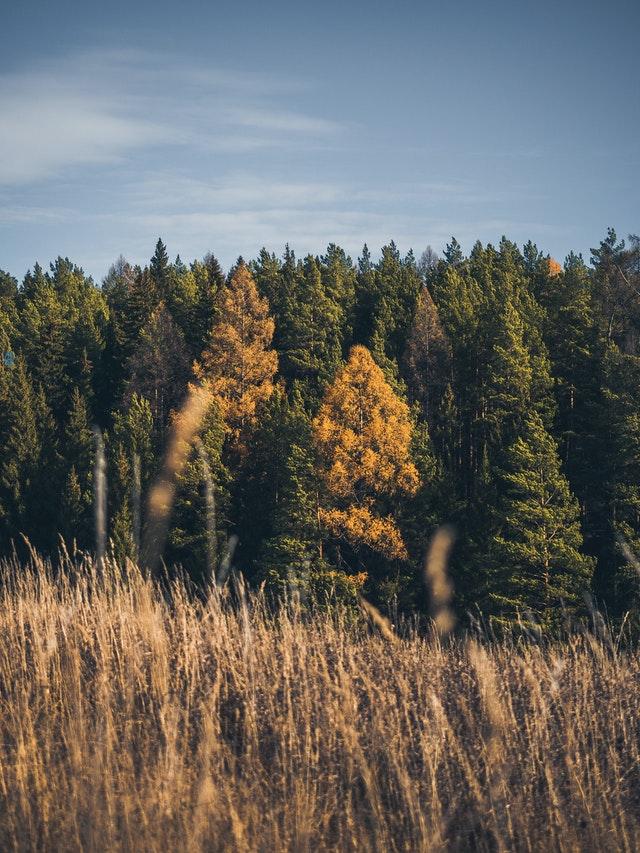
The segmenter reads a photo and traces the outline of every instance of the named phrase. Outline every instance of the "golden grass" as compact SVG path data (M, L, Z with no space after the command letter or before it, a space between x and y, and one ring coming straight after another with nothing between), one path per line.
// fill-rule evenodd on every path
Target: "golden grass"
M425 638L401 627L392 638L377 626L336 613L304 617L291 608L272 617L260 595L247 595L239 583L232 591L213 590L207 602L193 599L178 582L164 593L130 566L120 571L107 562L102 573L87 563L53 577L40 563L27 570L6 566L0 594L0 849L5 850L248 850L267 851L372 850L636 850L640 845L640 665L635 653L584 634L557 645L482 644L473 640L440 639L437 630Z

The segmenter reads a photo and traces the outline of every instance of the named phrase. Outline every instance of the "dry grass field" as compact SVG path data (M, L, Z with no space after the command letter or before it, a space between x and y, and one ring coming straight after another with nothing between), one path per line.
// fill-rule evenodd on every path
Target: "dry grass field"
M30 571L5 565L0 596L0 850L234 851L637 850L640 845L640 665L636 652L618 647L614 637L584 634L559 644L480 643L470 638L445 641L407 629L397 637L335 611L306 618L292 606L273 616L260 594L244 595L241 586L197 601L178 582L163 593L131 567L123 571L108 565L102 574L86 563L55 577L35 562Z

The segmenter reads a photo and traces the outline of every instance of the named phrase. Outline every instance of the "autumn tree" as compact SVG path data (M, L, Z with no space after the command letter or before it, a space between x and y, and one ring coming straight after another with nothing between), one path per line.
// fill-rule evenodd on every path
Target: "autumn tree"
M245 264L241 262L236 269L228 285L221 290L218 300L219 320L212 330L209 342L196 366L196 374L209 385L227 427L233 444L240 444L255 422L257 407L269 398L273 390L273 379L277 369L277 353L270 348L274 332L274 322L270 316L267 299L259 296L253 276Z
M418 472L410 457L412 426L408 405L395 395L369 351L360 344L352 348L347 364L338 373L326 393L313 425L313 434L319 461L319 472L325 492L325 501L319 512L321 521L330 535L340 542L346 543L356 554L365 546L389 560L406 560L407 551L400 529L390 512L393 498L415 494L419 485Z

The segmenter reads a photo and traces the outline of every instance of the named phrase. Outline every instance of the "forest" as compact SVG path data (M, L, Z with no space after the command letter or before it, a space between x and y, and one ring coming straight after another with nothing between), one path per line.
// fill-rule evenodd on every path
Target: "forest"
M141 268L119 257L99 286L68 258L57 257L47 272L37 264L20 281L0 271L0 554L20 558L96 551L95 482L99 469L106 480L106 548L114 560L144 563L150 496L190 395L206 392L206 404L175 478L162 563L169 574L182 567L195 589L224 580L232 566L251 585L279 597L295 590L310 607L336 597L349 603L362 595L385 613L426 611L422 567L428 542L441 525L449 525L456 539L449 566L454 608L462 624L477 617L505 627L522 621L551 630L577 621L595 604L615 620L630 611L637 621L640 599L640 238L621 239L611 228L588 260L571 252L562 266L530 241L521 249L504 237L497 246L477 242L467 257L453 238L440 257L431 249L402 256L392 241L373 257L366 245L356 262L334 243L321 255L298 258L288 245L281 258L263 248L256 260L238 260L227 273L211 253L187 265L159 240L149 264Z

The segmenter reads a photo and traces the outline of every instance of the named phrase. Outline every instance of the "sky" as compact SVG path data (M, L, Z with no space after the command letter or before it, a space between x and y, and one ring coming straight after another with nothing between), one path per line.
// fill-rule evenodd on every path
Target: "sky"
M189 261L211 250L227 268L240 254L251 259L263 245L280 255L287 241L298 255L321 252L333 241L357 257L365 241L374 253L392 238L402 250L442 249L454 234L467 252L476 240L496 243L503 234L521 244L529 239L561 261L571 249L588 256L612 225L622 236L640 231L640 94L637 47L640 7L636 0L507 2L448 0L245 2L117 0L99 4L74 0L0 0L0 266L20 279L36 261L46 268L57 255L67 256L99 282L120 253L135 264L147 262L160 235L171 253Z

